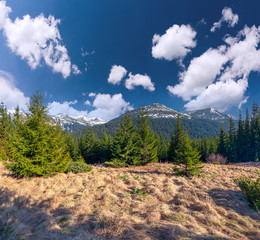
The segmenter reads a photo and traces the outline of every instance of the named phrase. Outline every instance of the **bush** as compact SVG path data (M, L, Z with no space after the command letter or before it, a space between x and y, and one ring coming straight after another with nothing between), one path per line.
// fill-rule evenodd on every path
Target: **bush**
M255 181L249 178L240 178L236 180L236 182L240 188L241 190L247 198L250 203L259 211L260 211L260 177L256 180Z
M77 162L71 162L68 167L67 170L67 172L80 173L86 172L90 172L92 169L93 168L89 165L85 163Z
M226 164L227 160L223 155L219 154L213 154L215 153L211 154L207 157L207 162L213 164Z

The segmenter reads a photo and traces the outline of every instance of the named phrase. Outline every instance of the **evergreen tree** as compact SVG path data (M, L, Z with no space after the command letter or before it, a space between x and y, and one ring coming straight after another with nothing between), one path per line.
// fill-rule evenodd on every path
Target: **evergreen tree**
M241 114L240 112L239 117L238 126L236 138L236 142L237 156L237 160L238 162L242 162L244 160L245 152L245 144L244 139L245 141L244 123L243 123Z
M158 148L158 158L159 160L164 162L168 160L168 155L169 143L169 139L168 139L161 134L160 135L156 134L155 133L156 139L156 144Z
M98 147L98 143L93 131L92 127L89 126L85 134L79 143L79 147L81 154L84 159L86 163L97 163L98 161L97 155Z
M0 159L7 160L8 158L8 146L10 131L10 122L8 119L7 109L6 108L2 102L0 105Z
M236 131L234 122L232 118L229 119L230 123L230 128L228 134L228 138L227 153L227 157L229 162L235 162L237 161L236 150Z
M140 153L138 145L138 133L136 127L133 125L131 117L128 113L126 113L122 120L121 126L120 127L115 134L111 150L112 154L112 158L111 161L105 163L107 165L118 167L121 167L140 164Z
M47 115L46 107L44 106L42 97L39 92L31 97L28 107L30 112L22 124L20 120L15 122L15 126L11 136L10 143L11 152L10 162L6 160L5 165L17 175L20 176L50 176L57 172L65 172L71 160L65 141L64 133L59 125L52 126L50 118Z
M111 149L112 141L111 137L106 134L106 132L103 132L102 136L99 142L98 149L98 155L97 155L100 162L104 162L110 160L111 158Z
M176 150L177 150L182 146L184 137L184 130L183 126L181 122L180 116L178 116L174 134L171 135L171 139L169 148L168 157L168 161L171 162L175 162L178 160L176 154Z
M250 161L257 161L258 159L259 152L258 152L259 130L259 120L260 122L259 116L258 107L256 103L254 101L253 106L251 118L250 135L250 142L249 155Z
M183 135L183 138L182 143L175 151L175 158L176 158L175 162L179 165L181 165L177 168L174 168L174 171L179 175L184 175L188 177L201 174L203 166L202 165L200 159L200 155L196 148L193 148L190 141L187 133Z
M244 146L243 148L245 149L244 153L244 157L243 161L247 162L250 161L250 151L251 143L250 139L251 141L250 134L250 119L248 109L246 109L246 118L244 124Z
M147 112L145 112L142 108L141 110L137 121L139 136L139 145L141 158L140 165L142 165L153 162L157 162L158 160L158 156L157 154L158 148L156 144L156 139L154 134L151 129L151 125L148 118Z
M81 155L79 148L78 143L73 137L70 133L66 132L65 137L65 142L68 148L68 150L73 161L76 162L84 162L84 160L82 156Z
M225 134L224 132L223 125L221 125L219 139L218 143L217 152L223 156L226 156L226 147Z

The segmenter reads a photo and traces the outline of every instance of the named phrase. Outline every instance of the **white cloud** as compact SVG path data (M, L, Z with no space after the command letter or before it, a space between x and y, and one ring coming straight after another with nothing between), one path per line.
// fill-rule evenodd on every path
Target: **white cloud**
M2 29L8 45L12 52L19 56L23 59L27 61L28 65L33 69L39 66L43 63L52 68L53 72L62 74L65 79L70 76L72 72L76 74L75 67L77 65L72 65L66 47L61 43L62 41L58 27L60 20L55 18L51 15L47 18L42 14L33 18L26 14L22 19L17 18L13 22L8 15L12 10L6 6L6 1L0 1L0 29Z
M232 9L227 7L225 7L222 11L222 15L221 19L217 22L214 23L210 31L213 32L215 32L216 29L221 28L222 24L225 22L227 22L229 27L233 27L238 23L239 17L237 14L233 14Z
M25 96L23 92L15 86L14 79L12 75L4 71L0 70L0 102L3 102L7 107L9 109L16 108L18 104L20 108L20 109L27 110L27 103L29 103L29 98Z
M165 59L170 61L176 59L182 59L191 51L190 49L195 47L196 46L195 35L196 37L196 32L192 29L190 25L173 25L173 26L169 28L166 32L166 33L161 36L157 34L154 35L153 38L152 57L159 59Z
M97 94L93 103L93 107L97 108L96 109L90 112L89 115L91 117L99 117L102 119L106 120L110 120L115 118L129 110L132 110L133 108L130 104L130 103L125 101L122 96L122 94L117 94L113 95L107 94Z
M150 91L154 91L155 89L154 84L151 80L151 78L147 75L135 74L137 75L132 75L132 73L129 73L128 79L126 79L125 83L125 87L130 90L132 90L136 87L134 86L143 86L143 88Z
M92 105L90 101L88 100L87 100L83 103L86 105L91 106Z
M80 111L74 108L73 105L74 105L78 102L77 100L71 101L65 101L62 103L54 101L48 104L47 109L48 107L49 113L50 115L65 114L76 116L81 115L92 117L98 117L105 120L110 120L115 118L129 110L130 110L134 109L133 108L128 101L127 103L123 98L122 94L117 94L113 95L107 94L100 94L100 93L96 95L92 105L95 109L89 112L87 111ZM86 100L84 104L87 105L91 105L90 101Z
M12 11L10 7L6 6L6 2L4 1L0 1L0 29L4 27L9 17L9 13L11 13L11 11Z
M110 72L108 80L108 82L113 84L116 85L114 84L119 84L123 78L124 78L127 73L127 70L123 67L119 65L113 65Z
M214 84L212 84L201 93L197 98L192 100L185 105L185 108L188 110L204 109L205 108L212 107L221 111L226 111L230 106L234 105L238 105L244 97L244 94L248 86L248 82L247 79L241 79L236 82L232 80L226 81L228 82L223 82L219 81Z
M97 94L93 92L91 92L91 94L90 92L88 96L91 97L95 97Z
M172 93L180 97L189 102L184 106L188 109L191 110L209 107L213 107L219 110L224 111L233 106L238 106L239 108L246 102L248 97L244 95L248 86L248 79L251 72L260 72L260 52L259 48L260 38L260 27L253 26L250 28L246 25L243 30L238 33L236 37L227 36L224 40L227 46L221 46L217 49L210 49L199 57L192 60L188 69L188 70L180 75L181 83L173 87L169 85L168 90ZM212 57L207 59L207 55ZM196 71L191 71L194 67Z
M72 67L73 73L74 75L78 75L82 73L81 72L78 67L77 65L73 64Z
M80 111L76 109L71 105L73 105L77 103L77 100L73 100L75 101L66 101L62 103L54 101L48 104L47 108L48 110L48 114L53 115L62 114L66 114L75 116L80 115L86 115L89 113L86 111Z
M193 59L190 64L187 70L180 74L180 79L181 83L176 85L175 87L169 86L167 88L171 93L183 98L185 100L190 100L192 96L197 96L204 91L206 87L212 83L220 72L223 66L227 62L228 58L223 54L223 47L217 49L209 49L203 54L199 57Z

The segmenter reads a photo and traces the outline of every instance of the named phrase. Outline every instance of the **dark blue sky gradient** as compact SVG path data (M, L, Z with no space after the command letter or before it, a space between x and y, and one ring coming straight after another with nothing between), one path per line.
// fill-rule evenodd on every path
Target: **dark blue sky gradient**
M5 38L1 35L0 40L0 69L11 73L16 78L16 86L29 97L37 88L47 95L46 102L57 101L61 102L75 100L79 101L75 108L82 110L91 110L92 107L83 105L83 102L90 98L82 96L82 92L110 93L108 94L122 93L124 99L135 107L138 107L156 102L161 103L178 111L184 111L184 101L180 98L169 94L166 89L167 85L175 85L178 81L178 73L182 70L176 61L170 61L154 59L151 54L153 34L164 34L166 30L174 24L190 24L197 32L197 46L184 58L184 63L187 68L191 59L199 56L208 49L217 47L223 43L223 38L227 33L233 36L246 25L250 27L253 25L260 26L259 12L260 6L260 1L254 0L247 1L237 0L220 0L216 1L196 0L185 0L181 1L165 0L161 1L157 0L46 0L42 1L28 0L19 1L15 0L7 0L7 5L12 8L11 19L20 18L27 14L34 18L42 12L46 17L50 14L61 20L59 28L63 42L67 49L72 62L77 65L82 72L87 61L88 71L76 76L72 75L65 80L60 73L53 73L49 67L43 65L32 71L26 62L22 60L7 47ZM123 84L114 86L108 83L107 79L111 68L114 64L121 65L134 74L140 73L149 75L154 83L156 89L153 93L145 90L140 86L131 91L125 88ZM227 28L225 24L214 33L209 32L212 24L220 19L223 7L231 7L234 13L239 14L239 23L233 28ZM260 75L252 72L249 79L249 87L245 95L249 96L248 103L243 106L243 112L246 106L251 107L253 99L260 103ZM95 51L93 55L81 57L81 48L88 52ZM234 115L238 114L238 109L234 107L227 112ZM204 18L207 24L197 23Z

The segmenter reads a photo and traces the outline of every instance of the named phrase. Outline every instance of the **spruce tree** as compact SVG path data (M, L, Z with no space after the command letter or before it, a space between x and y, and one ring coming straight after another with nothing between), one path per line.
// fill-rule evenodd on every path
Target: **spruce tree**
M14 129L11 135L10 143L11 153L10 161L6 161L5 165L17 175L20 176L50 176L57 172L65 172L71 160L65 141L64 133L59 125L53 125L50 118L47 115L47 110L43 103L43 99L39 92L38 92L31 97L28 107L30 113L28 113L24 122L16 121Z
M98 147L98 143L93 131L92 127L89 126L85 134L79 143L79 147L81 154L84 159L86 163L96 163L98 162L97 155Z
M156 144L156 139L154 134L151 129L151 124L148 117L147 112L145 112L142 108L141 110L137 121L139 136L139 146L140 150L141 160L139 165L145 165L145 164L158 161L158 156L157 154L158 148Z
M181 122L180 116L178 114L177 122L175 126L175 130L174 134L171 135L171 139L169 148L168 157L168 161L171 162L175 162L178 160L176 154L176 150L180 148L182 145L182 144L184 137L184 130L183 126Z
M7 160L8 158L8 145L10 133L10 121L8 120L8 116L6 106L5 108L4 103L1 103L0 106L0 160Z
M227 150L227 157L229 162L235 162L237 161L237 157L236 152L237 154L236 147L236 131L234 122L232 118L229 119L230 124L230 128L228 134L228 138L227 143L228 141Z
M244 155L245 153L243 161L247 162L250 161L250 149L251 143L250 139L251 141L250 134L250 119L248 109L246 109L246 118L244 124L244 148L243 146L244 150L245 148Z
M106 162L106 165L117 167L122 167L134 165L138 165L140 162L140 157L138 145L138 133L136 127L133 125L131 117L127 112L124 116L120 127L115 134L113 141L113 143L111 149L112 157L111 161Z
M197 149L192 147L191 142L189 138L187 133L183 135L182 143L175 151L175 161L179 166L180 167L174 168L174 170L178 175L183 175L188 177L201 174L203 166L200 160L200 155Z
M217 152L223 156L226 156L226 144L225 137L226 137L224 132L223 125L221 125L219 139L218 143Z
M242 120L242 117L240 112L239 117L238 126L237 130L236 141L237 157L237 161L240 162L242 162L244 160L245 152L245 141L244 124Z

